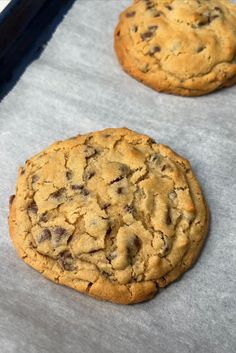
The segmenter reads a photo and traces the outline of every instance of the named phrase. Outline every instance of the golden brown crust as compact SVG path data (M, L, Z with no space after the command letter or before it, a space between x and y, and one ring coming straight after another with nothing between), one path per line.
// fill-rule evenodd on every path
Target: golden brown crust
M108 300L116 303L129 304L147 300L154 296L159 287L163 287L177 278L193 264L197 257L204 241L208 227L208 211L198 183L191 170L190 164L166 146L157 144L147 136L138 134L127 129L108 129L78 137L62 142L57 142L27 162L25 167L20 169L16 194L10 208L9 225L11 237L19 255L25 262L51 280L103 300Z
M119 60L125 71L137 80L158 91L187 96L198 96L206 94L223 87L228 87L236 84L236 6L228 1L216 0L209 1L203 0L191 0L183 2L182 0L151 0L147 1L141 0L135 2L120 15L120 19L115 32L115 50Z

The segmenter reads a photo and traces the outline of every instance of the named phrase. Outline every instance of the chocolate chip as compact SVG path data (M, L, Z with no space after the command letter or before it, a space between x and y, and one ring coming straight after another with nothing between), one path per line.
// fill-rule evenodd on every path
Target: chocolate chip
M38 243L40 243L44 241L52 239L51 238L51 234L50 230L46 228L47 229L44 229L40 236L38 240Z
M169 207L166 213L165 219L165 223L168 225L171 225L172 221L171 219L170 212Z
M162 13L160 11L156 11L153 13L153 17L160 17Z
M15 195L11 195L9 198L9 207L11 207L13 202L15 198Z
M206 48L204 46L200 46L199 48L198 46L197 53L203 52L202 51Z
M60 256L62 256L60 257L64 259L71 258L72 258L72 256L69 250L64 251L63 254L62 252Z
M23 168L21 168L20 173L22 175L26 174L25 173L25 169Z
M27 208L28 212L35 214L37 214L38 210L37 203L36 205L35 201L32 201L28 206Z
M120 36L120 30L118 30L116 34L118 36Z
M141 38L143 41L152 37L153 36L153 32L151 31L147 31L141 34Z
M158 28L158 26L156 25L152 25L148 27L149 30L153 32L155 32Z
M120 171L122 175L126 175L127 174L129 169L127 165L125 164L123 164L119 166L119 171Z
M133 259L137 254L139 251L141 247L141 241L137 235L132 235L128 240L127 246L127 250L129 261L129 262L132 266L133 262Z
M84 187L84 185L78 184L73 184L72 186L71 184L71 189L74 190L82 190Z
M66 229L65 229L61 227L58 227L54 228L54 230L55 234L59 236L63 236L66 232Z
M137 235L134 239L133 244L137 249L137 251L140 249L141 245L141 241Z
M154 55L156 53L161 51L161 50L160 46L156 45L156 46L151 47L149 51L149 55Z
M132 25L131 30L132 32L136 33L138 29L138 26L136 25Z
M104 138L108 138L111 137L111 134L104 134L103 136Z
M149 4L146 6L146 10L149 10L153 8L154 6L154 4Z
M55 199L60 199L63 195L65 191L65 188L62 188L58 190L51 194L50 197L54 198Z
M131 11L133 12L128 12L126 13L126 17L129 18L134 17L136 13L135 11Z
M39 217L39 222L41 222L46 223L48 220L48 216L46 212Z
M102 269L101 274L105 277L109 277L110 274L103 270Z
M173 10L172 6L171 6L167 4L167 5L164 6L170 11Z
M40 179L38 175L33 175L32 178L32 183L34 184L35 183Z
M58 260L59 263L63 270L70 271L72 271L76 269L75 265L73 263L73 259L71 254L70 251L67 250L61 254L59 259Z
M71 180L72 178L73 173L71 172L73 171L69 170L67 171L66 172L66 176L67 180Z
M73 184L75 185L71 185L71 189L77 191L75 190L79 190L81 195L85 196L89 195L89 191L83 186L85 185L77 184Z
M37 247L36 244L31 241L29 242L29 246L31 249L35 249Z
M101 207L102 210L106 210L109 206L110 207L111 204L109 203L104 203Z
M95 177L96 172L95 174L95 171L87 170L84 172L84 180L86 181L90 180L94 175Z
M217 12L218 10L221 14L223 12L221 8L217 6L214 8Z
M122 194L123 192L123 188L122 187L118 187L117 190L117 194Z
M108 227L106 232L106 236L107 235L111 234L112 230L112 226L110 222L108 225Z
M89 195L89 191L85 188L83 188L80 193L84 196L88 196Z

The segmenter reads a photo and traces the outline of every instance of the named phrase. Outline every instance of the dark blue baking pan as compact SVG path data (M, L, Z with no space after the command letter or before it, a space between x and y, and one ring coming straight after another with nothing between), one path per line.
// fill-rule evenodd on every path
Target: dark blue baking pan
M12 0L0 14L0 99L12 88L17 80L28 64L40 54L44 45L50 38L53 32L65 14L72 5L75 0Z

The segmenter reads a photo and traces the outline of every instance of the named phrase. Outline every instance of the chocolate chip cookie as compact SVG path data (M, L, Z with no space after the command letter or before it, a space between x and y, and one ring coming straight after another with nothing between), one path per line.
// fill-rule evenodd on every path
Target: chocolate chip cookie
M120 15L119 23L115 31L115 49L119 60L125 71L138 80L156 90L186 96L198 96L206 94L220 88L230 86L236 83L236 6L227 0L137 0Z
M208 211L199 185L192 172L189 162L178 155L166 146L155 143L150 137L125 129L109 129L80 136L64 141L55 143L31 159L27 161L24 167L20 168L15 197L11 197L9 222L11 237L18 253L24 261L49 279L100 299L126 304L140 302L151 298L158 290L176 279L191 266L196 259L203 244L208 229Z

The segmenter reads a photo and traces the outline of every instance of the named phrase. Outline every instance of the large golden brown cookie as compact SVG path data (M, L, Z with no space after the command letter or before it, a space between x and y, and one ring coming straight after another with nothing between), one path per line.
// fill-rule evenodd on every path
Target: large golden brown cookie
M208 211L198 183L192 172L189 162L179 156L166 146L158 144L148 137L125 129L107 129L61 142L57 142L26 162L25 166L20 168L15 198L11 202L9 222L11 237L18 253L24 261L50 279L98 298L124 304L140 302L151 298L158 290L176 279L192 265L200 251L208 228Z
M227 0L137 0L120 15L120 20L115 32L115 49L119 60L125 71L138 80L156 90L186 96L199 96L213 91L222 87L230 86L236 83L236 6Z

